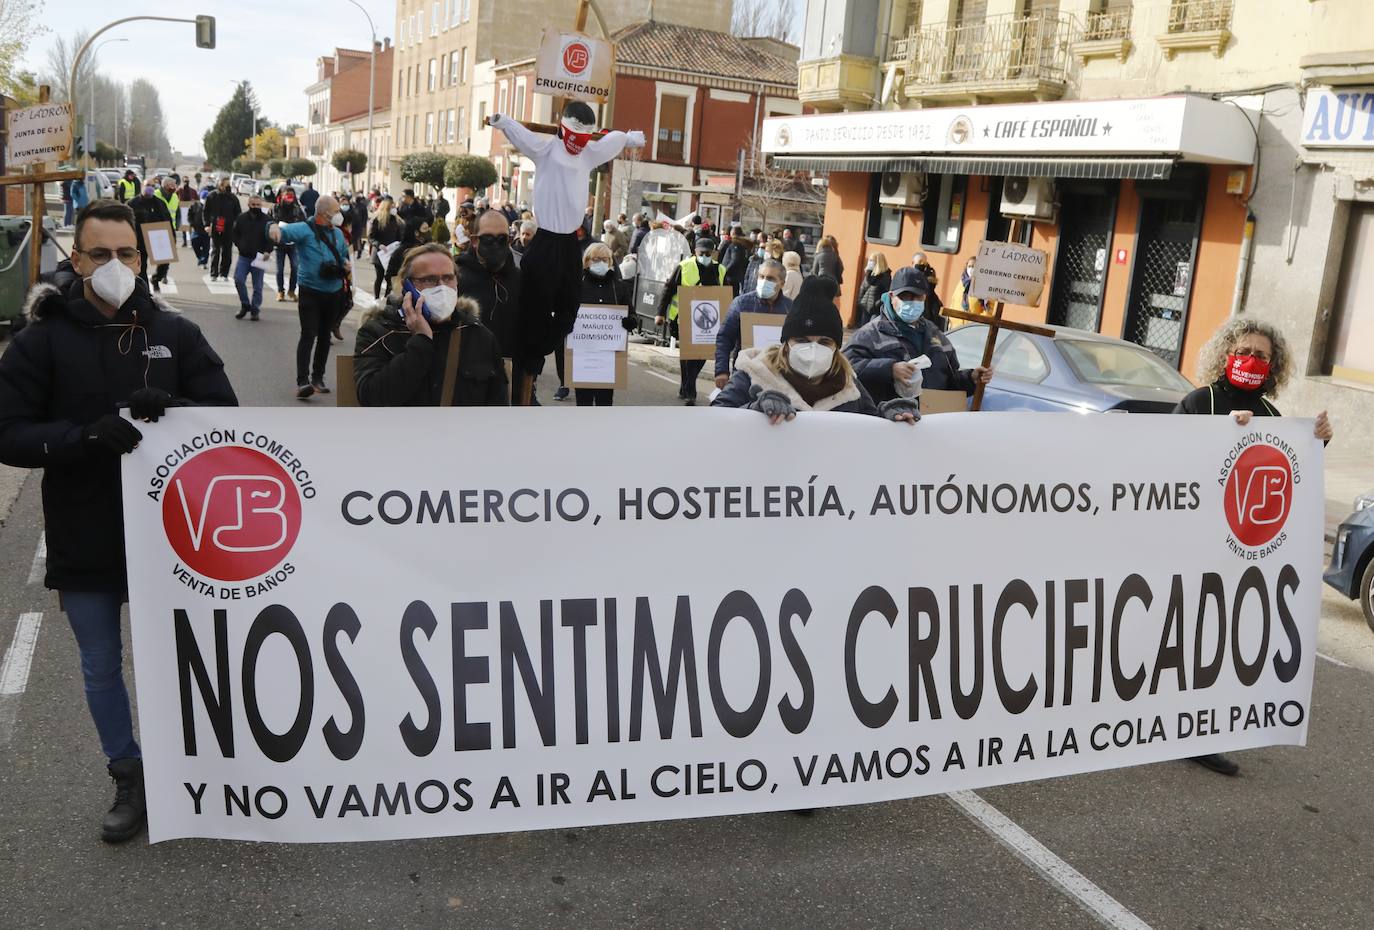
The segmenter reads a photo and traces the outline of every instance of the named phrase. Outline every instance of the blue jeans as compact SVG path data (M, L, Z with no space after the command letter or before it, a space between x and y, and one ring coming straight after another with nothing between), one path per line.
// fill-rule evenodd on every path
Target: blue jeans
M130 702L123 678L123 656L120 621L121 606L126 597L123 593L65 591L59 593L61 606L67 615L78 645L88 707L107 759L141 758L141 751L134 738Z
M234 280L242 308L249 309L255 314L261 309L264 273L262 269L252 267L253 257L239 256L235 267ZM246 286L246 279L251 273L253 285L251 304Z
M289 291L294 293L297 289L297 273L294 255L294 247L279 247L276 252L276 282L278 292L288 291L288 288L283 287L283 276L284 266L288 260L290 264Z

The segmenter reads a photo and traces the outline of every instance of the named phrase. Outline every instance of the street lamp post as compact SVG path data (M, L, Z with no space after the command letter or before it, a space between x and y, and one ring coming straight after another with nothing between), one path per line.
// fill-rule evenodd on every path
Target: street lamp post
M373 127L375 96L375 85L376 51L377 43L375 26L367 10L356 0L347 0L361 11L368 21L371 34L369 88L368 119L368 141L367 164L365 170L365 188L370 190L374 156L373 139Z

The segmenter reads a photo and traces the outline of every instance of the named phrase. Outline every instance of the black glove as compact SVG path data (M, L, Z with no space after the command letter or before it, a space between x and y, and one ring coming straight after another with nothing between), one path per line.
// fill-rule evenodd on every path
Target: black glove
M83 438L85 442L102 447L117 454L125 454L134 450L142 438L141 432L129 422L116 414L106 414L83 428Z
M134 391L129 398L129 408L131 417L140 420L148 420L155 422L165 413L168 406L172 405L173 399L169 393L159 388L151 387L146 387Z
M879 405L879 414L891 422L899 416L905 414L912 414L917 421L921 418L919 403L913 399L899 397L887 401Z
M752 385L751 390L751 402L745 409L755 410L769 417L777 416L787 419L795 415L796 411L788 397L783 393L772 390L766 390L758 385Z
M633 311L629 311L622 320L622 325L627 332L633 332L636 328L638 324L637 314Z

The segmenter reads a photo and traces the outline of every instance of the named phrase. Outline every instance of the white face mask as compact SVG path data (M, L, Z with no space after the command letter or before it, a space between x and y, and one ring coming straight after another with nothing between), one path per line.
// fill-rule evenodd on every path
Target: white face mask
M342 213L337 213L331 216L331 224L336 227L342 227L344 219Z
M603 277L608 273L610 268L609 263L603 261L591 262L588 269L594 276Z
M834 350L818 342L806 342L789 345L789 363L797 373L809 379L818 377L829 370L833 362Z
M118 309L129 299L136 287L136 275L130 268L113 256L108 262L97 267L88 279L95 294L112 307Z
M458 295L454 288L444 285L439 285L421 291L421 296L424 301L424 308L428 313L431 319L437 322L446 321L454 312Z

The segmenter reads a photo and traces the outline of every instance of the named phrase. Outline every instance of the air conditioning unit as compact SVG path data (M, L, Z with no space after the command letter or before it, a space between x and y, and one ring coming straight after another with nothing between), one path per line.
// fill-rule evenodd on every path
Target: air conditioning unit
M1047 220L1054 218L1057 205L1054 184L1050 178L1013 176L1005 178L1001 199L1001 213L1005 216Z
M879 201L882 206L902 208L920 208L926 191L926 174L922 172L887 172L882 175Z

